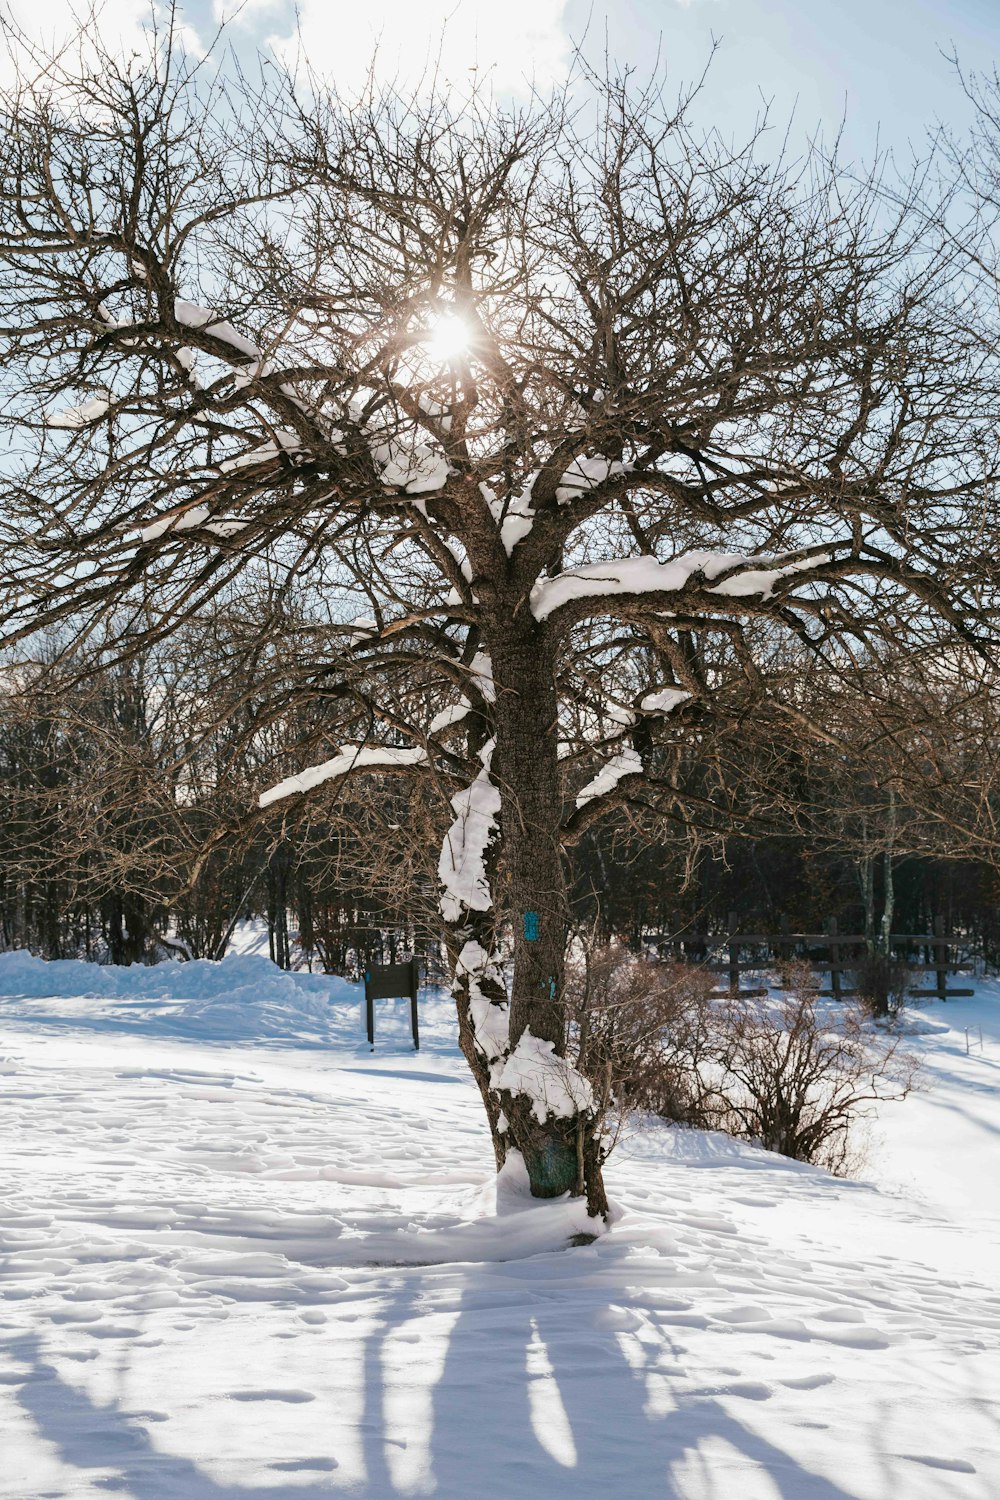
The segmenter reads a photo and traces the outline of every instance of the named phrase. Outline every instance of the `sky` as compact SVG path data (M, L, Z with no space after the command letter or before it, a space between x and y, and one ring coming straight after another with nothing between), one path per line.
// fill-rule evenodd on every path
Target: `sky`
M309 61L349 87L363 76L378 39L382 72L407 78L439 55L443 73L458 85L489 73L498 91L524 91L527 74L544 86L561 80L570 66L574 43L581 41L591 58L607 52L615 62L647 70L659 51L673 86L701 75L715 39L720 42L695 114L699 124L719 127L728 138L743 139L766 102L778 137L793 116L793 136L800 139L819 130L828 142L846 118L845 145L851 158L870 158L877 142L901 156L924 149L927 129L940 119L962 131L969 111L947 54L956 52L967 69L988 69L1000 56L1000 0L619 0L612 6L593 0L298 0L302 44ZM293 55L295 48L295 0L227 0L186 0L183 11L192 47L208 47L221 15L236 13L228 34L244 50L260 45ZM47 37L65 30L72 7L68 0L2 0L35 36ZM103 29L132 45L148 9L148 0L104 0Z

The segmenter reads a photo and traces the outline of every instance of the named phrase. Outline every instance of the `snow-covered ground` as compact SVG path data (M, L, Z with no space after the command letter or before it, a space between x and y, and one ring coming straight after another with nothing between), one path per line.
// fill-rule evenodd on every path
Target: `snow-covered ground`
M357 990L322 976L280 974L263 958L244 954L220 964L171 964L129 972L0 955L0 1493L7 1500L123 1495L134 1500L426 1495L468 1500L681 1497L692 1500L997 1500L1000 1472L1000 988L982 985L975 1000L925 1006L923 1092L884 1110L873 1135L866 1181L845 1182L718 1137L657 1128L629 1140L607 1172L623 1218L596 1245L560 1250L579 1213L572 1205L526 1206L513 1189L497 1198L481 1107L456 1049L448 1002L422 1002L422 1052L410 1049L404 1005L380 1002L376 1054L364 1045Z

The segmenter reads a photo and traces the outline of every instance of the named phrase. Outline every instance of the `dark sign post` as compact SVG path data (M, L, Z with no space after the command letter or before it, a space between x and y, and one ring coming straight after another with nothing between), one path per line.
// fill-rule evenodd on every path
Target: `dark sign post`
M386 965L372 965L365 973L365 992L367 1033L370 1046L374 1051L374 1000L381 998L409 998L411 1003L411 1025L415 1051L419 1049L418 1015L417 1011L418 973L417 959L412 958L405 962Z

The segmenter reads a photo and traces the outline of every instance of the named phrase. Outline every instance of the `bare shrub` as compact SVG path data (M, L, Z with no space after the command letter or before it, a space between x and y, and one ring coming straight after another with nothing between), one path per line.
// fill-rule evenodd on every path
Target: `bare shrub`
M628 1113L648 1110L676 1123L707 1127L714 1123L713 1089L705 1083L714 1025L712 994L714 977L699 966L652 963L609 946L588 955L586 962L571 968L568 974L568 999L578 1067L593 1085L606 1119L613 1117L612 1137Z
M914 974L909 966L884 954L872 953L864 956L853 971L854 986L858 993L858 1002L866 1013L876 1018L895 1020L904 1009Z
M916 1060L902 1049L900 1037L872 1031L863 1006L846 1002L835 1009L820 1006L817 980L806 964L790 965L784 979L785 993L777 999L738 996L723 1002L719 1009L716 1059L723 1072L720 1087L728 1112L726 1130L793 1159L821 1165L842 1176L851 1168L850 1129L853 1121L878 1099L903 1099L912 1087Z
M713 975L696 966L649 963L610 947L595 952L568 977L577 1066L593 1084L612 1146L627 1116L645 1110L678 1124L723 1131L784 1155L844 1175L852 1166L851 1126L876 1100L904 1098L912 1086L916 1063L897 1035L874 1029L862 1004L821 1005L816 978L807 964L788 964L782 976L784 993L779 997L715 995Z

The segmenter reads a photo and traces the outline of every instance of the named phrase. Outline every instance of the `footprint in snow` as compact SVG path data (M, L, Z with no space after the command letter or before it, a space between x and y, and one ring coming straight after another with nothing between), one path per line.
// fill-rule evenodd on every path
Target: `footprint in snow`
M773 1394L772 1389L763 1382L745 1380L731 1382L717 1386L697 1388L690 1394L696 1397L703 1396L707 1397L730 1396L759 1401L769 1400Z
M593 1325L596 1329L604 1331L635 1332L642 1326L642 1320L633 1312L626 1308L615 1306L610 1306L596 1311L593 1317Z
M231 1399L244 1402L269 1401L277 1401L289 1403L305 1403L315 1401L315 1393L298 1389L265 1389L229 1393Z
M961 1473L973 1474L977 1472L975 1466L966 1460L919 1454L904 1453L897 1456L905 1459L932 1468Z
M277 1461L271 1462L270 1467L275 1470L287 1472L304 1471L331 1471L339 1467L337 1459L326 1457Z

